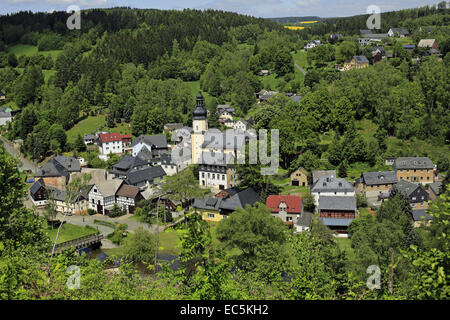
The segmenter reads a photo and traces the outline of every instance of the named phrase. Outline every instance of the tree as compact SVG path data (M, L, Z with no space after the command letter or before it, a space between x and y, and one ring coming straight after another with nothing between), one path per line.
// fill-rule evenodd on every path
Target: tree
M265 258L263 254L269 246L274 256L283 257L282 247L286 240L286 229L281 219L275 218L271 215L271 211L263 204L259 203L254 206L246 206L246 208L240 208L230 214L228 218L221 221L216 230L218 239L223 242L226 248L238 248L241 252L236 258L236 264L245 270L251 270L257 266L257 261ZM271 261L274 268L280 262L277 258L277 261Z
M161 194L167 194L172 196L175 201L181 201L182 205L186 206L189 201L204 194L204 192L200 187L193 173L193 169L194 168L190 167L172 176L166 176L161 188Z
M348 163L347 159L344 159L339 165L337 169L338 169L338 176L341 178L345 178L347 175Z
M8 54L8 65L12 67L13 68L17 67L18 63L18 62L17 58L15 54L11 52L11 53Z
M47 199L44 211L43 212L44 217L46 218L47 222L51 222L52 230L54 226L54 219L55 219L57 215L57 211L56 204L53 197L53 193L51 190L47 190L46 194L47 192L46 199Z
M135 230L134 234L130 234L124 241L124 248L125 256L129 259L134 262L150 263L154 261L155 243L155 238L149 232L145 230L141 227L140 227Z
M78 134L75 141L75 145L74 146L77 152L83 152L87 150L86 145L82 136L80 135L82 134Z

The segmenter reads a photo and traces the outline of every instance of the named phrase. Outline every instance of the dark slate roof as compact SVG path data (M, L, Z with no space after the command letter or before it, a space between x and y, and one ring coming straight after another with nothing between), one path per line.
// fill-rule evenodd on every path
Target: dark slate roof
M142 135L138 137L132 142L132 147L133 147L139 143L142 142L148 145L158 149L163 149L168 148L166 135Z
M148 164L148 162L138 157L134 157L130 155L125 155L118 163L113 166L113 168L123 170L128 170L136 167L143 166Z
M311 212L306 212L305 210L299 218L298 218L296 223L298 226L309 227L311 226L313 215Z
M351 210L355 211L357 207L356 204L356 197L354 196L320 196L319 199L319 210Z
M143 146L137 155L137 157L144 161L150 161L153 157L152 152L145 146Z
M362 56L354 56L355 61L358 63L369 63L368 59L366 58L368 57Z
M30 191L31 195L33 196L38 192L41 187L44 187L45 189L45 184L42 178L41 178L38 180L31 186Z
M126 182L133 185L141 182L145 182L147 181L152 182L156 178L165 176L166 174L162 167L160 166L154 166L156 167L152 167L146 168L142 170L132 170L132 171L128 173L127 177Z
M382 33L378 34L372 34L368 35L368 38L373 39L381 39L389 37L387 33Z
M408 45L403 45L403 48L408 50L409 49L410 50L415 48L415 45L407 44Z
M423 216L424 221L425 220L431 220L431 216L427 213L426 213L425 209L419 209L417 210L413 210L412 213L412 217L414 221L421 221Z
M395 186L396 186L397 190L409 197L419 186L420 185L415 184L405 180L401 179Z
M370 34L368 35L372 34L372 30L368 29L360 29L359 32L359 34Z
M60 156L56 156L54 159L60 163L63 166L70 172L80 172L81 170L81 166L79 160L76 159L72 157Z
M35 175L37 177L60 177L64 176L66 179L66 184L67 184L70 178L70 173L68 169L67 169L59 162L54 158L53 158L48 161L39 169ZM79 166L79 161L78 164Z
M439 195L440 193L440 189L442 185L442 182L436 182L429 184L429 188L435 193L433 194Z
M316 180L311 188L311 192L353 192L354 190L352 185L346 180L342 178L337 178L323 177Z
M434 169L434 166L431 160L427 157L400 157L395 160L395 161L393 165L394 170L401 169Z
M391 28L391 29L394 33L398 33L400 35L409 35L409 31L407 29L403 28Z
M216 152L217 153L211 152L202 152L202 153L198 161L199 164L205 166L203 165L220 166L225 166L234 164L234 157L232 154L228 153Z
M220 211L221 210L229 211L233 211L239 208L244 208L247 204L251 206L260 201L260 196L251 188L249 188L235 194L230 198L222 199L224 198L215 198L195 199L194 204L194 208L208 210Z
M233 187L223 190L225 191L231 196L233 196L241 191L238 187Z
M384 172L368 172L362 173L362 177L366 185L374 185L391 184L396 183L398 182L397 177L395 171L386 171Z
M48 186L47 189L48 190L51 192L53 199L58 201L65 202L67 198L67 193L65 190L61 190L53 187Z
M326 218L320 217L322 218L319 218L325 225L330 226L349 226L349 224L355 219L343 218Z
M12 117L12 116L11 112L4 112L0 111L0 118L8 118Z
M95 140L96 138L97 137L93 134L85 134L84 136L84 140Z

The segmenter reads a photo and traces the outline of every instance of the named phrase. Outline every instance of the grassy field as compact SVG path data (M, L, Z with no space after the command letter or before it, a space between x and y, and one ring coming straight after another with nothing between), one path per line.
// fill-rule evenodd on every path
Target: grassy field
M293 55L294 60L298 65L304 69L307 67L308 67L307 58L307 53L304 51L299 50L294 54Z
M46 57L51 56L54 61L62 50L39 51L37 46L28 45L20 44L16 44L18 45L11 46L8 51L9 53L13 53L18 57L22 55L31 56L37 53L41 54Z
M309 192L309 188L308 187L296 186L291 186L290 183L290 177L288 173L288 170L280 168L279 167L278 173L275 175L271 177L271 182L276 185L280 187L281 189L280 193L283 195L291 194L294 195L298 195L302 196Z
M65 223L61 229L59 234L57 244L68 241L96 233L96 230L89 229L84 227L74 225L69 223ZM57 232L57 228L51 229L50 225L47 230L49 236L51 241L53 242L55 240Z
M354 259L355 255L353 248L351 246L351 239L347 238L338 238L336 237L335 239L340 249L346 252L349 259L352 260Z

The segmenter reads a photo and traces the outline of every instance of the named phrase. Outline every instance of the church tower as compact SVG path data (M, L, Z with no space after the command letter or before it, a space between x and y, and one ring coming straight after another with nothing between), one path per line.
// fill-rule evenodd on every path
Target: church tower
M192 123L193 132L191 142L192 140L192 163L197 164L201 154L202 146L204 142L204 137L205 133L208 129L207 116L207 111L204 105L204 99L200 91L196 98L196 106L193 112L193 125Z

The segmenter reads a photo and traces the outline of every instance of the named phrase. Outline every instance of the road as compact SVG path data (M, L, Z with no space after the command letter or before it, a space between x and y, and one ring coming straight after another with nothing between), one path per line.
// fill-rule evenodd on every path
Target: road
M296 63L295 62L295 67L297 67L305 76L307 72Z
M21 164L20 168L23 170L31 170L34 174L38 169L38 165L30 160L26 159L14 145L13 143L0 136L0 140L1 140L4 146L6 151L12 155L20 160Z

